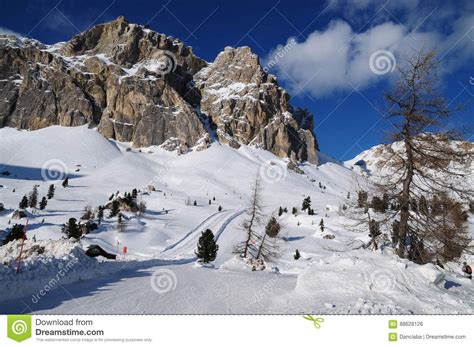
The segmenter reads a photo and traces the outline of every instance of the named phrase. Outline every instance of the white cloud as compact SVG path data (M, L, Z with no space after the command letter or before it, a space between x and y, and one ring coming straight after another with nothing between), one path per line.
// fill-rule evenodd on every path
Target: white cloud
M0 27L0 35L14 35L18 37L19 37L23 36L19 33L9 29L8 28Z
M427 34L407 34L405 26L389 22L378 25L364 32L357 34L346 21L336 20L331 22L326 30L312 32L305 41L292 46L288 53L279 59L279 63L275 67L278 77L284 80L293 94L305 90L318 98L339 91L350 90L355 86L360 89L383 77L376 74L370 70L369 61L371 54L379 50L387 50L393 53L395 57L414 49L433 47L437 39L435 35ZM269 55L270 59L278 50L274 50Z
M381 0L361 0L352 4L354 13L367 13L374 10L374 5L387 4L384 6L401 11L406 19L405 23L380 17L360 32L360 25L350 25L347 20L337 19L330 22L327 28L312 33L304 40L291 45L291 49L281 57L271 71L276 73L280 80L284 81L287 88L294 94L304 91L318 97L323 97L333 93L350 90L355 86L362 89L384 79L395 77L397 72L380 75L373 73L369 67L370 56L376 51L387 50L393 54L398 65L415 50L426 50L434 48L442 60L442 73L450 72L462 66L474 58L474 13L468 10L474 8L469 2L461 1L458 8L449 5L431 10L424 7L423 3L404 1L387 3ZM417 6L431 16L415 19L417 13L410 11ZM341 8L348 1L337 0L334 8ZM278 47L268 54L267 60L273 58L278 51Z

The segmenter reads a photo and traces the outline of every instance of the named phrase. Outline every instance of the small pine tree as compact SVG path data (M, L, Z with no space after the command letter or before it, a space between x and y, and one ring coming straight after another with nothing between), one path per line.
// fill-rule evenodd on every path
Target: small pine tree
M286 206L283 210L284 213L288 213L288 210Z
M212 203L212 202L209 198L209 205L213 204Z
M279 207L278 216L282 216L283 212L283 208L281 206Z
M375 219L371 219L369 222L369 236L371 240L367 246L367 248L372 248L375 250L378 250L377 237L381 235L380 228L380 224L379 222L374 220Z
M384 213L386 211L387 205L383 199L378 197L379 196L374 196L371 201L370 206L370 207L374 209L375 213L376 212Z
M102 221L104 216L104 208L103 206L99 206L98 209L97 216L99 225Z
M277 237L281 230L281 225L273 215L268 221L265 227L265 233L262 237L260 234L257 238L260 242L255 259L263 258L264 260L268 260L273 258L278 255L278 247L275 241Z
M292 214L295 215L299 212L298 211L296 207L293 207L292 210Z
M220 212L221 212L223 208L221 208L223 207L219 205L218 210Z
M111 201L114 197L116 195L112 194L111 195L109 198L109 201Z
M54 196L55 192L55 188L54 184L51 184L49 187L48 191L47 196L48 199L52 199Z
M314 209L310 208L308 208L308 215L314 215Z
M214 235L210 229L206 229L202 234L198 241L197 248L195 253L199 261L203 263L208 263L215 260L216 258L219 247L214 239Z
M215 199L217 198L213 197L213 201L217 200Z
M349 191L347 194L347 199L350 199L351 196Z
M66 188L68 186L69 182L69 179L67 175L66 177L62 183L63 188Z
M111 206L111 210L109 215L109 219L110 218L114 217L118 215L120 211L119 207L119 203L118 200L113 200Z
M325 227L323 218L321 218L319 225L322 233L323 232L324 232Z
M307 197L303 200L302 206L302 210L304 211L311 208L311 199L309 196Z
M31 208L36 208L38 200L38 193L37 186L35 185L30 193L29 197L28 206Z
M368 194L366 191L359 191L358 194L358 207L360 208L364 208L367 206Z
M15 224L12 228L10 232L3 241L3 244L7 244L9 242L16 240L23 239L24 237L26 238L24 230L24 226L21 224Z
M22 209L24 209L28 207L28 199L26 195L25 194L19 204L19 208Z
M301 258L301 257L300 253L298 249L297 248L294 255L294 259L297 260Z
M132 191L131 198L135 200L137 198L138 194L138 192L136 188L135 187Z
M124 232L125 230L125 223L123 221L123 217L122 213L120 213L118 214L117 223L117 228L118 232Z
M39 205L40 210L44 210L46 208L47 204L47 202L48 202L46 197L43 197L40 202Z
M74 218L70 218L68 222L64 224L62 229L63 233L65 233L68 238L73 238L78 239L82 236L82 232L77 224L77 220Z
M139 215L143 215L146 211L147 206L145 202L142 200L138 202L138 213Z
M87 205L86 207L85 205L83 216L82 214L81 220L90 220L94 218L94 213L91 207L92 206Z
M193 205L196 206L197 206L197 202L198 201L194 200Z

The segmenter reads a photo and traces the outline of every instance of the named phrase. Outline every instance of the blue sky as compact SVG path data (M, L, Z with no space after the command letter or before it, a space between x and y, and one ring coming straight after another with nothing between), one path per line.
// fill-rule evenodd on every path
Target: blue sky
M111 20L123 14L130 22L149 25L154 30L182 39L199 56L211 62L225 46L250 46L270 72L278 76L280 84L290 92L292 105L307 107L314 113L316 134L322 151L339 159L348 159L374 145L385 141L385 134L391 127L382 117L384 107L382 92L389 87L396 75L396 69L391 73L391 67L402 61L402 57L417 49L434 47L441 58L442 89L452 106L463 103L465 108L453 118L451 126L462 127L473 125L474 70L474 2L466 0L451 1L383 0L323 0L319 1L299 0L226 1L221 0L183 1L178 0L132 1L117 0L93 1L10 1L0 0L0 32L14 32L37 39L45 43L64 41L95 24ZM370 57L378 50L392 53L394 59L388 56L389 69L374 73L370 68Z

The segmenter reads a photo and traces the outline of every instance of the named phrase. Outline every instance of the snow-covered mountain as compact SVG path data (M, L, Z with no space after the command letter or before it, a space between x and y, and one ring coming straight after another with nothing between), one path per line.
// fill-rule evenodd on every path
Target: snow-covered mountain
M46 45L34 40L0 34L0 105L0 127L12 127L34 130L53 125L72 126L87 125L97 128L105 137L131 143L136 147L159 145L172 150L178 149L183 153L190 150L207 148L214 140L236 146L252 144L268 150L283 158L317 163L317 144L313 131L312 115L290 105L288 93L279 86L275 77L266 73L260 64L259 59L248 47L226 48L211 64L193 54L193 50L178 39L152 31L144 26L130 23L122 16L113 21L96 26L75 36L68 42Z
M404 157L405 153L403 142L395 142L390 144L380 144L362 152L350 160L344 162L344 165L358 174L366 177L375 182L380 182L384 179L390 179L391 174L393 174L393 170L390 165L387 165L395 154ZM456 164L450 163L450 170L457 171L464 174L466 179L461 181L465 184L467 189L471 188L474 184L474 160L467 160L462 164ZM452 141L451 145L454 150L467 153L472 152L474 148L474 143L467 141ZM442 172L438 174L442 180L453 180L453 177L447 177L447 174Z
M237 148L215 141L204 151L192 151L184 155L155 146L131 149L131 144L107 139L96 130L86 126L72 127L52 126L33 131L0 128L0 200L5 208L0 213L0 230L7 230L12 224L26 221L11 219L21 198L37 184L40 198L46 194L50 184L55 184L57 191L44 210L27 209L28 228L21 274L16 274L16 260L21 242L15 241L0 247L1 312L76 313L388 313L474 313L473 282L460 276L460 268L454 263L443 270L431 264L421 266L398 258L390 247L382 247L377 253L361 248L368 239L367 230L348 230L342 206L354 200L359 185L371 183L348 167L328 160L318 165L303 163L293 170L288 169L288 161L256 146L242 144ZM243 240L246 234L239 227L249 202L253 183L258 175L262 184L262 203L265 216L275 215L284 228L279 243L280 257L268 263L265 271L253 271L232 253L235 244ZM124 212L124 231L118 231L117 217L108 218L108 209L99 228L89 233L78 244L62 238L61 225L72 217L80 219L85 206L96 207L107 203L111 194L129 192L134 188L140 190L139 197L148 205L144 214ZM209 227L214 233L220 247L213 267L197 266L194 252L200 233ZM85 257L83 249L93 243L111 253L120 254L116 261ZM310 195L315 215L300 212L302 200ZM69 177L69 187L63 188L60 183L66 172ZM280 206L289 212L277 215ZM302 258L293 259L297 248ZM296 206L299 212L295 215L290 212ZM319 226L322 218L324 229Z

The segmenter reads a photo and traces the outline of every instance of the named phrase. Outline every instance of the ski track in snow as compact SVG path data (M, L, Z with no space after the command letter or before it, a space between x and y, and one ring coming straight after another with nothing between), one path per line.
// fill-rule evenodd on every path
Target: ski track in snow
M213 230L216 242L217 241L228 225L236 218L242 214L246 210L240 210L236 212L235 210L226 210L224 211L215 213L209 216L199 224L181 239L167 247L160 253L160 257L166 260L170 260L170 256L174 258L180 255L192 253L193 254L202 231L209 229ZM192 261L197 259L195 256L189 259Z

